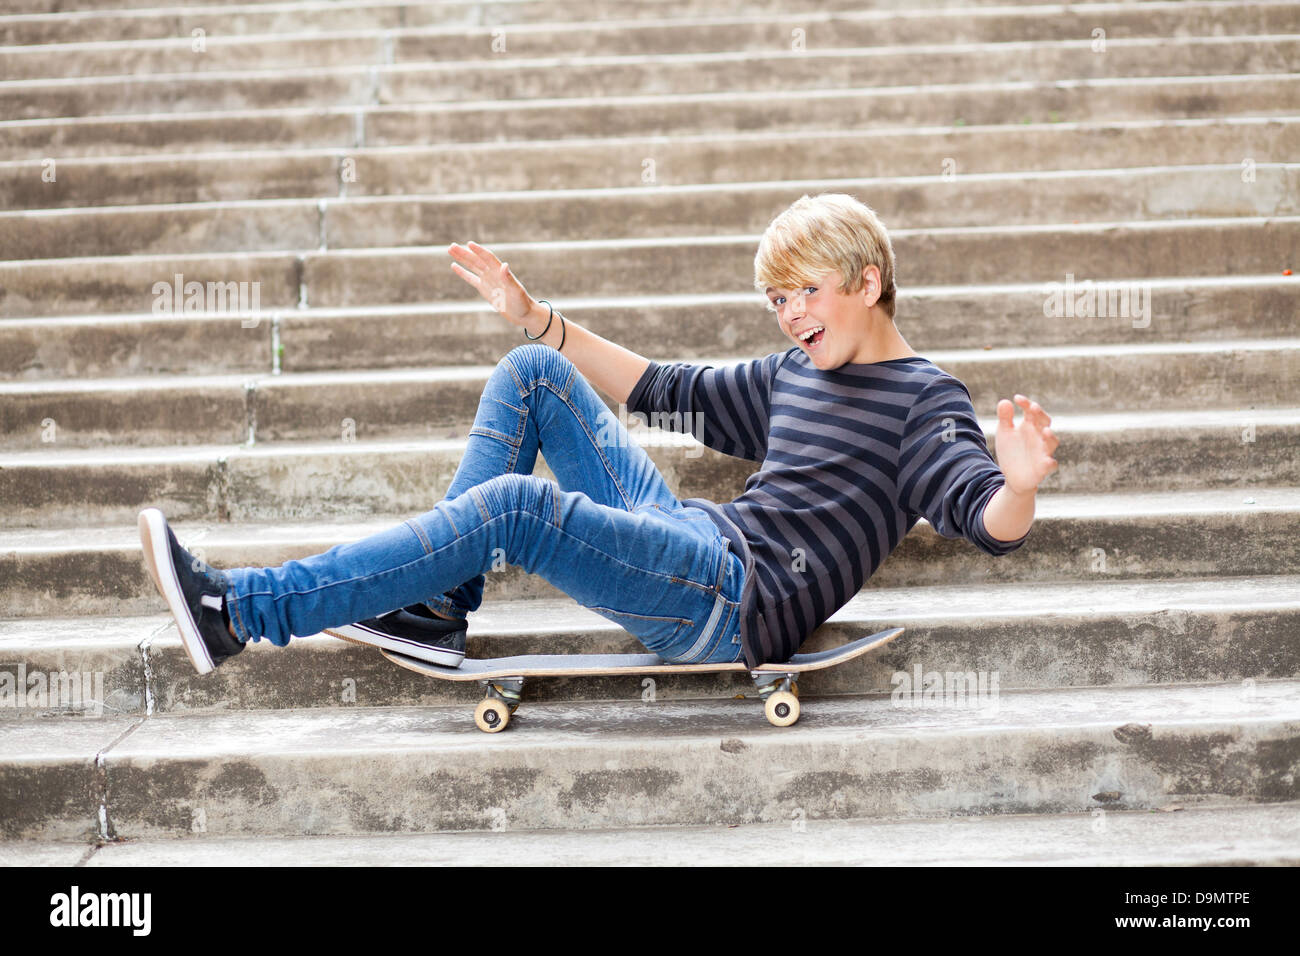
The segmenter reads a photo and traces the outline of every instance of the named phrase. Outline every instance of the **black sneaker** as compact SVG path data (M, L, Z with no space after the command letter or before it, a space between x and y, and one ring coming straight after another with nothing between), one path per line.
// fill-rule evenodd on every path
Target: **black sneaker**
M467 623L463 620L450 620L436 616L423 605L415 605L352 624L324 629L324 633L342 639L383 648L417 659L449 667L459 667L465 656Z
M228 587L228 578L224 573L212 568L182 548L159 509L146 509L139 514L138 524L146 566L158 590L165 600L176 622L185 649L199 674L207 674L225 660L244 649L244 644L230 634L223 613L224 596Z

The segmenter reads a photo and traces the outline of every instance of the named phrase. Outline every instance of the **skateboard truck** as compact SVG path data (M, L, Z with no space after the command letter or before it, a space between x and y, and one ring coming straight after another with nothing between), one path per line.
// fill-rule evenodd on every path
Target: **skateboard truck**
M765 714L770 723L776 726L790 726L799 719L800 711L798 696L797 672L749 671L761 699L764 701Z
M494 733L503 730L508 725L510 717L520 704L524 682L523 676L491 680L483 680L479 682L485 689L485 697L475 709L475 723L483 732Z

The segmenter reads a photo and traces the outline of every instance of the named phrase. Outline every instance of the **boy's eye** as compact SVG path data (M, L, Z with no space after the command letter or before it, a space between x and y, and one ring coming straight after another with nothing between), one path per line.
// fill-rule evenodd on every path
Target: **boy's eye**
M777 296L770 300L773 306L779 306L784 303L785 297L781 296ZM817 291L817 287L810 286L804 288L803 291L809 295L813 294Z

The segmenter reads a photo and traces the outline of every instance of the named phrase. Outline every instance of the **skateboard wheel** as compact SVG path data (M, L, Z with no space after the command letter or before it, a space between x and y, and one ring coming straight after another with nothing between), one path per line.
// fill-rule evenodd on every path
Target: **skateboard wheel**
M514 709L505 702L495 698L487 697L478 704L475 711L475 721L480 730L489 733L495 733L505 729L509 722L511 713Z
M790 726L798 720L800 713L800 704L796 694L786 691L776 691L769 696L765 704L765 713L770 723L776 726Z

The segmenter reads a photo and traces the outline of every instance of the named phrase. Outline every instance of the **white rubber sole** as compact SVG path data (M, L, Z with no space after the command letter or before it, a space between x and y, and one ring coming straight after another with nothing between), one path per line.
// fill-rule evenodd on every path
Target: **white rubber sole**
M446 651L440 651L418 642L404 640L381 633L359 624L350 624L337 627L325 628L322 633L348 641L389 650L424 661L448 667L459 667L464 659L464 654Z
M182 594L172 564L165 518L159 509L146 509L139 514L138 525L144 558L148 570L159 592L166 602L176 623L185 651L199 674L207 674L214 670L215 666Z

